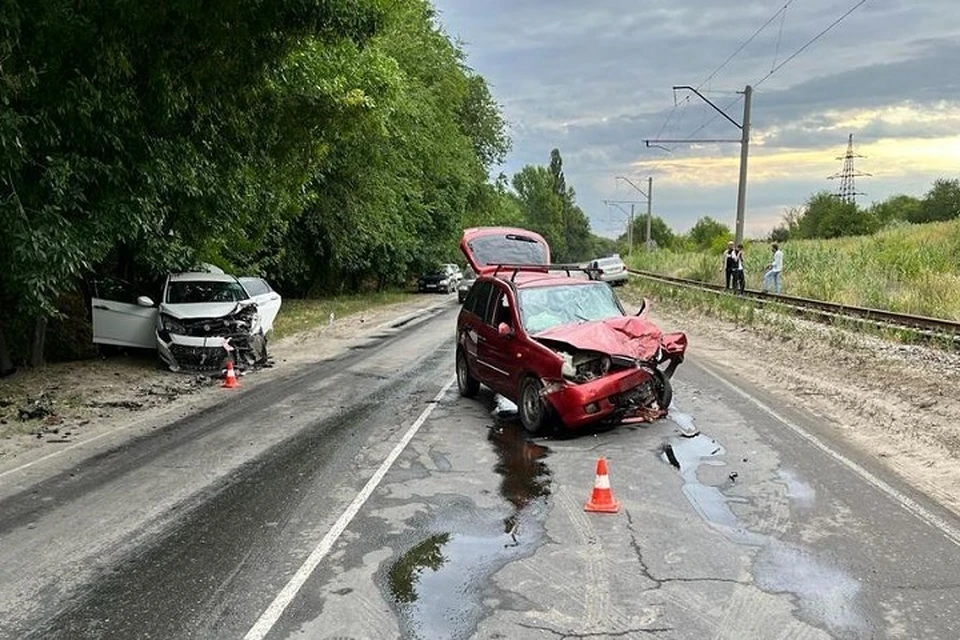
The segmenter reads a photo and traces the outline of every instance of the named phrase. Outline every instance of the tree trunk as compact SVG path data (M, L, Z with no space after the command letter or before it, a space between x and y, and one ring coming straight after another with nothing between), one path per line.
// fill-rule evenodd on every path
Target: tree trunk
M13 370L13 365L4 334L2 323L0 323L0 376Z
M31 367L42 367L45 363L45 337L47 325L47 317L38 317L36 321L33 339L32 343L29 363Z

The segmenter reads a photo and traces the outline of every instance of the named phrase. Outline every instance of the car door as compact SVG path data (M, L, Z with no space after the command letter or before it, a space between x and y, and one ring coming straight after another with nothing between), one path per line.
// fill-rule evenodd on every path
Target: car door
M261 325L265 334L272 330L275 319L279 312L282 301L280 294L273 290L267 282L261 278L244 278L242 283L252 298L257 303L261 318Z
M491 388L512 400L516 399L518 382L514 351L517 326L515 303L505 284L497 281L494 286L483 324L479 332L481 338L478 347L478 361L487 372L487 385ZM509 335L501 335L498 330L501 323L506 324L510 329Z
M127 283L112 279L104 279L94 283L94 295L91 300L91 313L94 343L121 346L156 349L156 341L157 307L136 303L137 298L132 287Z
M465 301L458 318L458 344L465 354L471 371L476 379L487 385L490 375L490 370L479 363L479 347L484 319L492 290L492 285L490 281L478 281L470 291Z

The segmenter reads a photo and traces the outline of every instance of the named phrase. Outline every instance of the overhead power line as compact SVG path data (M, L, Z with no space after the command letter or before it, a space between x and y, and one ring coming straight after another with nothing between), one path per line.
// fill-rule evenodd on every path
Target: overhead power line
M780 16L785 13L787 9L795 0L789 0L777 11L731 54L701 82L696 87L697 90L712 79L730 62L738 55L764 30ZM781 32L782 30L782 22L781 24Z
M783 61L775 66L763 77L758 81L752 86L757 87L808 48L839 24L851 14L867 2L869 0L860 0L848 10L797 50Z

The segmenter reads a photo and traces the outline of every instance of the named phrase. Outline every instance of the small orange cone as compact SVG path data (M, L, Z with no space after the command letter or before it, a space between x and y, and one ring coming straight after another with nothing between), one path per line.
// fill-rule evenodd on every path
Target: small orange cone
M227 367L225 377L221 388L237 388L240 386L234 369L232 360L227 360Z
M585 505L584 510L588 512L611 513L615 513L619 511L620 505L613 497L608 474L607 466L605 458L601 457L597 461L595 485L590 499Z

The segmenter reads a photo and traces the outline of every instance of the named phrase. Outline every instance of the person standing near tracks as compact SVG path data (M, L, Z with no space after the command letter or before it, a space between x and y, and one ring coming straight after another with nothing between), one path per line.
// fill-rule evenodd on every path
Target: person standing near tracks
M735 253L736 261L736 267L734 275L734 288L738 294L743 294L745 289L744 253L744 245L740 242L736 247Z
M736 253L733 241L728 242L726 250L724 252L723 257L725 276L725 285L726 289L731 289L735 287L735 278L737 261L736 258Z
M763 283L762 287L764 292L767 292L772 286L776 294L781 294L781 273L783 269L783 254L777 243L772 244L773 256L773 261L768 265L768 269L763 278Z

